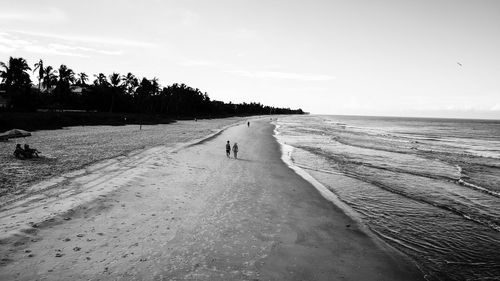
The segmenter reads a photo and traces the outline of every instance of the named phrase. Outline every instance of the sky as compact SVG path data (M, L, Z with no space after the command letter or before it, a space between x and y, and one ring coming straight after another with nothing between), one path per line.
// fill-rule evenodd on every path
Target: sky
M81 1L59 0L0 0L0 61L7 62L10 56L25 58L32 67L41 58L45 65L57 66L65 64L77 73L84 72L91 76L100 72L107 74L133 72L137 77L158 78L161 84L183 83L208 93L211 98L228 102L260 102L266 105L295 108L316 114L333 114L500 119L500 1L438 0L353 0L347 1L325 0L174 0L151 0L131 1L91 0Z

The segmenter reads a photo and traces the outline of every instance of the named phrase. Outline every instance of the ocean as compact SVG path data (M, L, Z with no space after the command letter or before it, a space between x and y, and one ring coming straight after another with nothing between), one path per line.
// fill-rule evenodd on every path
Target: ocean
M276 136L281 143L294 148L288 156L293 163L318 181L343 203L356 218L374 234L415 261L427 280L500 280L500 120L477 120L414 118L309 115L280 118L277 122Z

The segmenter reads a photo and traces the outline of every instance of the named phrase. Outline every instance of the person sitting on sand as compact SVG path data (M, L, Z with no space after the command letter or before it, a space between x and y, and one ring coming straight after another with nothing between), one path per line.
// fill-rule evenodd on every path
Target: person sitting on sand
M14 153L13 153L16 158L25 158L25 151L21 146L20 144L17 144L15 149Z
M228 140L226 144L226 155L229 159L230 157L230 152L231 148L229 140Z
M233 154L235 159L237 159L238 147L237 143L234 143L232 150L233 150Z
M24 149L25 157L28 158L39 157L38 153L40 152L36 149L34 149L30 148L28 144L26 144L24 145Z

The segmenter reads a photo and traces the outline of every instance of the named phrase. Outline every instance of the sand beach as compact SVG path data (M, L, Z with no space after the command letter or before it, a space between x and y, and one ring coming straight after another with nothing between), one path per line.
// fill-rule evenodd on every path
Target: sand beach
M98 162L81 169L65 173L54 182L54 177L29 188L25 196L13 197L2 205L0 212L0 280L423 280L422 274L410 260L395 250L373 239L365 229L338 207L323 197L314 186L285 164L281 158L281 147L273 136L274 124L267 117L253 120L248 128L246 120L234 120L221 126L222 131L203 131L208 137L197 137L166 145L156 145ZM238 159L225 157L224 146L227 140L239 145Z

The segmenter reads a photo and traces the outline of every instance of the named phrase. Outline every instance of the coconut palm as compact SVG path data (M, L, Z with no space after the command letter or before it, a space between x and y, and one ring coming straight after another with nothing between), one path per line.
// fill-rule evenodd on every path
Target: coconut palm
M106 76L102 73L97 74L99 75L94 75L95 79L96 78L93 83L97 86L108 86L109 84L109 83Z
M117 73L114 73L109 76L109 79L112 90L111 88L111 103L109 112L112 113L113 111L116 97L122 89L122 77L121 75Z
M41 58L38 63L35 63L33 71L33 73L37 71L38 69L38 89L40 93L41 85L41 81L43 80L44 74L44 70L43 61Z
M52 66L46 66L44 70L44 76L42 82L42 86L44 87L45 91L51 91L52 86L56 84L58 79L58 77Z
M86 83L88 80L88 75L86 73L82 72L78 74L77 84L78 84L82 86L88 85Z
M59 67L58 72L59 76L58 79L58 83L69 87L69 84L75 82L75 75L74 71L66 66L66 65L63 64Z
M2 78L2 82L6 84L7 88L18 88L31 85L31 80L28 72L26 71L31 70L24 58L16 58L10 57L9 60L8 65L0 61L0 67L4 68L0 72L0 77Z
M75 76L74 71L66 66L67 65L62 64L58 70L58 78L55 90L55 96L56 102L60 106L66 107L67 106L71 106L71 94L70 85L75 82Z
M160 85L158 81L160 80L156 77L155 77L151 80L152 90L152 95L155 96L159 94L160 90Z
M122 77L123 81L124 81L124 85L126 92L128 95L132 95L135 91L135 89L139 86L139 82L136 76L135 76L130 72L126 74L128 75Z

